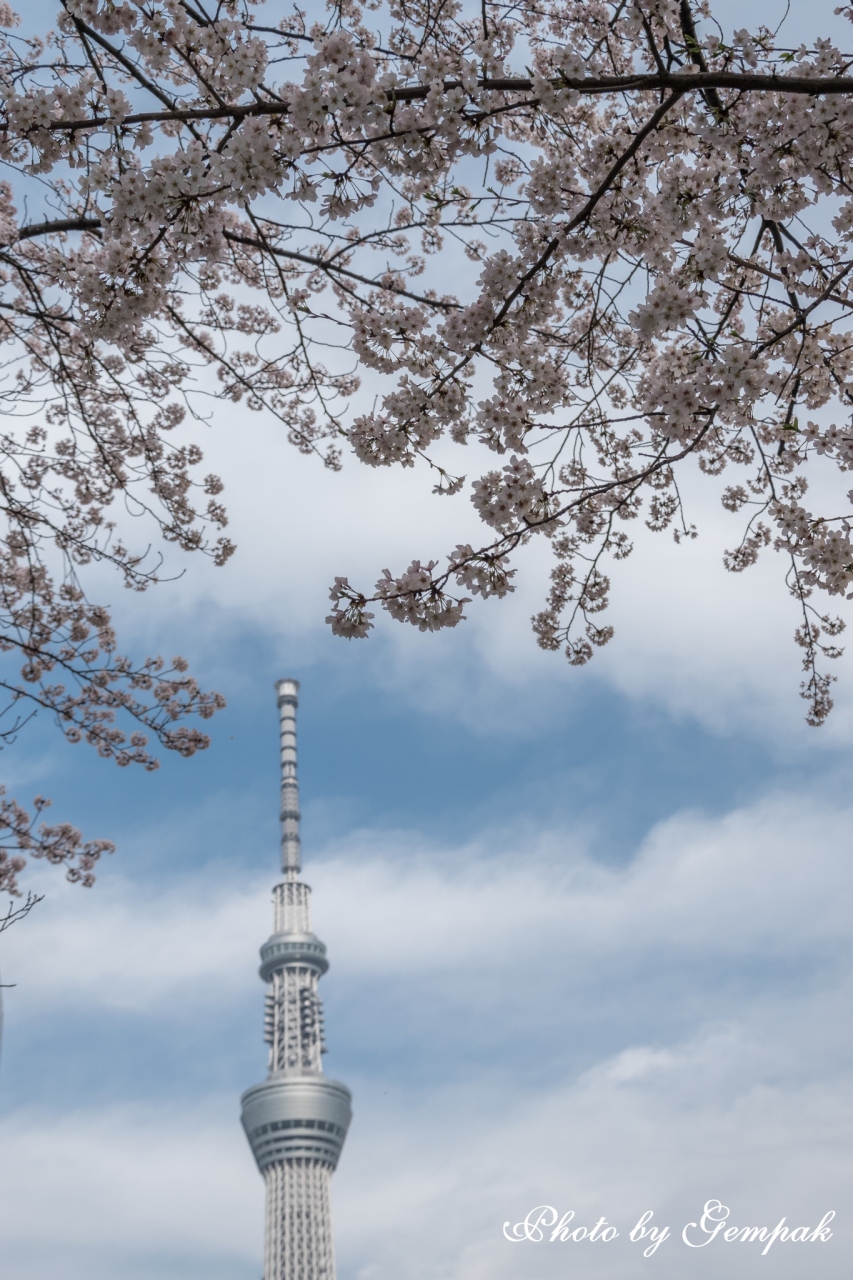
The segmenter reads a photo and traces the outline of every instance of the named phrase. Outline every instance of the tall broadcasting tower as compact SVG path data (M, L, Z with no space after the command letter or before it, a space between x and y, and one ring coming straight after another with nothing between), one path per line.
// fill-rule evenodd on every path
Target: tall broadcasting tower
M242 1097L242 1122L266 1187L264 1280L334 1280L335 1270L330 1211L329 1185L351 1121L351 1095L346 1086L323 1077L320 1055L325 1052L321 1003L317 990L318 979L327 969L326 948L310 930L309 886L300 881L299 799L296 766L296 713L299 684L294 680L281 680L276 685L281 737L281 809L283 882L274 887L274 932L261 949L260 977L272 987L266 997L265 1038L270 1047L268 1080L248 1090Z

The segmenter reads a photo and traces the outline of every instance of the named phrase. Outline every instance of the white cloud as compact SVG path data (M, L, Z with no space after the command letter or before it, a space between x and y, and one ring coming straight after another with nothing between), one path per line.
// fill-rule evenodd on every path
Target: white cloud
M538 955L623 957L632 965L652 952L675 951L710 965L715 955L788 954L797 946L841 945L848 936L848 907L839 885L850 888L853 875L844 858L851 816L848 810L827 805L819 796L801 793L790 796L775 795L717 820L686 812L656 826L627 866L606 866L589 857L571 832L491 831L466 849L447 852L407 848L405 838L384 836L384 851L372 834L347 839L345 850L334 847L312 871L325 931L335 938L335 952L349 971L382 973L391 953L396 971L442 971L459 965L500 969L519 964L515 939L534 939Z
M849 1075L801 1084L773 1082L773 1052L791 1031L779 1024L774 1033L752 1038L747 1027L723 1034L703 1034L664 1053L637 1049L600 1063L581 1078L507 1096L476 1082L383 1109L377 1096L353 1137L337 1180L337 1224L353 1280L387 1280L404 1274L408 1280L524 1280L578 1274L597 1277L632 1277L651 1272L671 1280L708 1275L747 1280L761 1266L774 1277L840 1277L850 1273L850 1245L846 1208L853 1185L847 1152L853 1128ZM722 1198L738 1225L816 1224L829 1208L838 1210L835 1239L824 1246L775 1248L768 1261L747 1248L716 1246L698 1254L685 1248L679 1237L682 1225L699 1217L705 1201ZM577 1244L507 1244L502 1237L503 1222L515 1223L542 1203L576 1211L575 1223L591 1226L603 1215L621 1231L608 1248ZM673 1234L649 1263L625 1236L648 1208Z
M562 655L538 651L528 622L546 596L550 559L546 544L530 546L521 556L516 594L503 601L474 602L468 621L451 634L423 636L379 613L377 639L354 643L371 645L371 679L417 707L509 734L525 732L562 711L573 692L605 685L677 716L696 720L716 732L747 731L794 748L850 741L853 736L853 676L844 660L833 668L845 676L836 689L839 706L831 727L819 737L803 726L804 707L797 695L801 654L791 639L800 619L784 585L785 563L770 550L758 566L736 577L722 567L722 551L737 541L741 521L719 508L720 484L694 474L682 486L688 515L700 527L699 541L676 547L669 534L651 535L641 525L629 531L638 543L634 555L612 573L615 639L584 672L569 668ZM224 420L203 436L209 464L227 478L227 501L239 554L221 571L194 558L184 579L162 585L142 602L105 587L139 645L153 631L157 644L180 648L179 635L189 631L196 653L220 651L223 634L258 631L308 664L318 659L347 662L347 642L316 647L328 608L327 588L338 573L369 590L382 568L401 569L414 557L442 559L460 538L476 541L481 531L466 496L443 500L430 494L433 480L426 470L371 470L349 459L342 474L327 473L318 461L298 455L274 426L250 415L233 425ZM463 467L473 474L496 460L475 449L463 451ZM510 700L512 715L495 710L500 699Z
M34 889L48 889L46 900L33 911L25 927L12 929L4 940L4 976L25 988L25 998L15 1003L15 1016L40 1016L43 1010L56 1006L80 1006L150 1012L167 1007L171 995L192 990L201 1007L244 995L252 977L251 967L262 938L260 931L270 914L268 886L257 883L240 889L226 882L212 883L200 876L162 891L108 876L90 894L58 881L56 870L31 878Z
M213 1098L179 1108L127 1106L78 1111L62 1116L23 1111L0 1120L0 1220L2 1224L2 1274L13 1280L42 1280L47 1275L63 1280L121 1276L123 1280L146 1280L150 1277L236 1277L255 1280L263 1211L262 1187L237 1122L235 1099Z
M628 863L610 866L591 857L571 830L538 831L528 826L486 832L461 848L431 847L410 833L355 832L309 860L305 873L315 890L315 924L329 944L336 971L354 983L363 977L401 980L459 971L459 980L518 969L520 953L533 939L538 960L571 971L591 962L633 970L663 956L702 966L707 974L715 963L846 950L849 931L847 898L853 879L845 854L852 812L806 790L792 795L774 794L719 819L685 812L655 826ZM271 924L270 887L265 877L242 885L233 871L215 864L171 880L141 884L111 874L89 894L58 881L54 870L40 868L36 888L50 883L51 893L26 922L5 937L5 974L28 985L27 1003L96 1003L112 1008L156 1010L170 994L198 989L201 1000L243 999L250 986L257 950Z

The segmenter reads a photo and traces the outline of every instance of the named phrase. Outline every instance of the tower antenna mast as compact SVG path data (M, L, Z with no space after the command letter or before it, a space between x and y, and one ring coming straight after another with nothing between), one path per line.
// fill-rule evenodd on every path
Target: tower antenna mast
M297 769L296 720L299 683L286 678L276 683L281 749L281 849L283 880L273 890L274 932L261 949L260 977L270 986L265 1006L265 1038L270 1048L268 1078L242 1096L242 1122L266 1187L266 1214L264 1280L335 1280L329 1189L351 1119L351 1093L344 1085L324 1077L321 1056L325 1051L322 1009L317 987L328 966L325 946L310 929L310 887L301 880L300 808Z

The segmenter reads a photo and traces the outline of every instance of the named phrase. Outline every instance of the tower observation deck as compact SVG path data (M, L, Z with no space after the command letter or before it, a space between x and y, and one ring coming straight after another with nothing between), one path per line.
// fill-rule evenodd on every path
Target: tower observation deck
M242 1098L242 1122L266 1187L264 1280L334 1280L335 1270L331 1225L329 1187L351 1119L351 1096L348 1088L323 1076L321 1056L325 1051L322 1010L317 981L327 969L326 948L310 930L310 887L301 881L300 819L296 747L296 713L299 685L295 680L281 680L276 685L281 737L281 813L283 881L273 889L274 932L261 949L260 977L270 985L265 1008L265 1039L270 1047L268 1079L246 1091Z

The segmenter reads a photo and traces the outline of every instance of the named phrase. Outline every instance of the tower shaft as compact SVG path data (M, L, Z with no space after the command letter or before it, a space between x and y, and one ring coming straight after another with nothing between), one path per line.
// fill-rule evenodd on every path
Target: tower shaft
M351 1120L351 1097L348 1088L323 1076L321 1056L325 1051L322 1008L317 982L328 967L325 946L311 931L309 886L298 879L301 869L300 820L296 746L297 681L285 680L277 684L281 742L281 813L283 882L273 888L274 932L261 949L261 978L270 985L265 1007L265 1037L270 1049L268 1079L242 1095L242 1121L258 1165L266 1183L266 1210L264 1280L334 1280L335 1274L330 1209L329 1184Z
M308 1276L331 1280L335 1273L330 1206L330 1169L317 1161L294 1160L275 1163L266 1170L266 1220L264 1277Z

